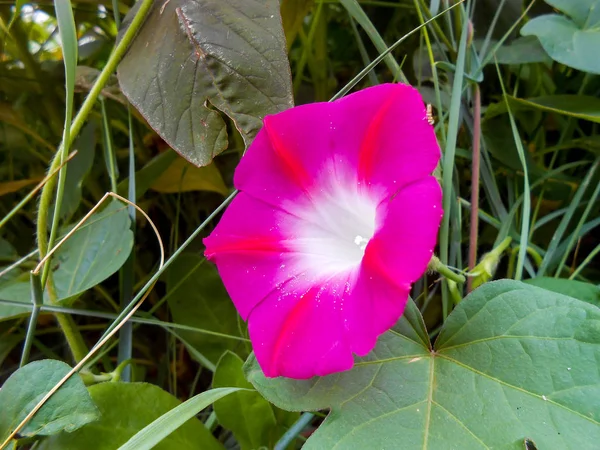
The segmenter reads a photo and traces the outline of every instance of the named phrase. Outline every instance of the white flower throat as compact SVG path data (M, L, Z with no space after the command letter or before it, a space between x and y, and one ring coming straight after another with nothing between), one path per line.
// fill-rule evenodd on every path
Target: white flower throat
M375 232L377 203L363 194L359 193L356 187L344 188L338 184L322 190L309 202L304 203L299 207L294 208L296 214L302 219L300 229L294 230L297 241L294 245L295 250L302 254L307 264L322 273L334 273L355 267L360 264L367 246Z

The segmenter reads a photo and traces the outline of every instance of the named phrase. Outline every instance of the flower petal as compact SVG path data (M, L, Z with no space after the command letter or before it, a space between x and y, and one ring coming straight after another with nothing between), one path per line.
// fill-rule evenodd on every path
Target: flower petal
M431 174L439 161L440 151L433 128L427 121L426 109L420 94L415 88L402 84L386 84L358 92L352 101L361 102L363 97L369 97L369 102L376 102L377 108L370 112L370 122L360 144L358 169L359 181L378 186L385 187L393 192L398 189Z
M242 192L238 194L226 210L214 231L203 241L206 247L205 256L216 264L224 284L241 316L245 320L256 305L280 284L302 272L299 262L300 256L291 253L286 243L287 237L284 230L294 225L298 218L255 199Z
M365 255L363 262L374 270L392 280L401 287L408 287L424 273L433 254L436 243L439 226L443 215L441 202L442 196L440 185L433 176L428 176L405 187L388 201L382 202L379 206L377 215L380 226L366 248Z
M341 293L347 288L347 281L350 274L346 273L308 285L305 280L292 280L270 295L253 310L248 321L248 328L257 360L266 377L284 376L299 379L304 379L350 369L353 364L353 355L348 342L342 316L344 305Z
M360 356L365 356L374 348L378 337L392 327L398 321L404 310L411 286L400 285L391 280L381 273L377 269L364 262L352 287L350 295L344 303L344 320L350 345L353 352Z
M343 184L372 183L387 196L394 193L401 187L429 174L435 169L440 153L432 126L427 123L424 104L417 90L407 85L399 84L383 84L354 93L334 102L302 105L265 118L265 125L240 162L235 175L235 185L239 189L272 204L283 198L293 199L302 196L311 197L311 189L324 179L335 180Z

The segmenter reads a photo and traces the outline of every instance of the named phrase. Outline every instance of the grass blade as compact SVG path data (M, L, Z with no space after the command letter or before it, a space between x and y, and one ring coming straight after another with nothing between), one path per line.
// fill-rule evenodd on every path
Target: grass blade
M579 207L584 194L600 164L600 158L598 158L580 185L573 198L565 214L551 239L547 252L538 271L538 276L543 276L548 268L552 260L570 221L574 215L575 211Z
M522 280L524 264L529 244L529 234L531 214L531 196L530 198L531 188L529 182L528 168L522 143L508 100L507 94L505 89L499 67L496 63L496 67L508 114L515 144L523 170L524 178L524 185L523 208L522 212L519 250L515 272L515 280Z
M366 14L360 5L357 0L340 0L341 3L356 22L358 22L365 31L373 43L376 49L381 53L385 52L388 48L383 39ZM393 74L395 79L398 79L405 83L409 83L397 62L391 54L386 54L385 61L388 67Z
M453 185L453 177L456 146L458 136L460 111L463 90L464 74L466 60L468 27L464 26L462 30L459 44L450 105L447 138L443 154L442 171L443 206L444 215L442 221L440 232L440 259L443 265L449 265L449 247L450 221L452 210L453 198L456 198ZM443 304L442 309L444 321L448 315L450 304L447 283L444 278L442 281L442 300ZM455 203L454 208L458 208Z
M243 388L215 388L197 395L176 407L160 417L135 434L132 438L119 448L119 450L142 450L151 449L170 434L209 405L231 393L242 390L248 390Z

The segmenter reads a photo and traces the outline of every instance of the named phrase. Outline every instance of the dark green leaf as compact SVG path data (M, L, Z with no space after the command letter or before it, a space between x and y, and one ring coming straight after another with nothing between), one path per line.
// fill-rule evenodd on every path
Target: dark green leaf
M251 392L243 391L233 393L215 403L214 409L220 424L225 428L233 432L242 450L250 450L263 447L272 448L285 431L284 426L292 423L297 419L298 414L283 411L279 411L279 420L284 419L284 424L279 424L272 405L253 389L252 385L246 380L243 371L243 360L235 354L228 351L222 356L217 365L213 380L213 388L230 386L251 389Z
M525 283L529 284L584 301L600 307L600 287L592 284L574 280L549 277L539 277L537 278L525 280Z
M126 442L139 431L164 414L181 404L176 398L154 385L143 383L108 382L89 387L89 393L101 411L101 419L80 429L73 433L57 435L43 442L39 450L82 450L114 450ZM197 418L192 418L155 446L155 450L222 450L224 449Z
M600 374L596 368L600 355L600 309L584 302L511 280L503 280L485 284L462 301L447 319L433 350L414 336L421 334L411 319L404 316L392 330L381 336L375 351L359 360L353 370L311 380L266 379L253 359L249 359L245 368L250 381L268 399L280 407L292 410L316 410L331 407L329 416L307 442L304 449L338 448L351 449L375 448L396 449L401 441L403 448L479 449L484 448L523 448L524 439L535 441L539 448L581 449L594 447L600 439L600 413L597 400L600 396Z
M175 260L167 272L167 284L168 302L174 323L182 324L229 335L239 336L238 321L237 313L230 299L214 266L203 259L200 255L184 254ZM178 331L188 344L192 346L212 362L216 363L225 350L237 350L243 353L245 349L240 341L209 335L185 331Z
M220 113L210 106L215 107L230 117L248 145L260 128L263 116L285 110L293 105L290 73L280 15L278 0L255 1L239 0L173 0L165 2L155 2L145 22L119 67L118 76L123 91L131 102L168 144L195 165L206 165L227 146L227 129ZM124 21L125 27L137 9L133 9Z
M119 202L113 201L102 212L92 215L58 250L52 260L53 274L58 300L70 299L101 282L117 271L124 263L130 254L133 244L133 234L130 228L130 220L126 206Z
M14 429L27 415L35 406L71 368L63 362L54 360L43 360L30 363L13 373L3 385L0 394L0 442L4 441ZM42 407L20 432L19 436L28 437L39 435L46 436L51 435L64 431L71 432L99 418L99 412L89 395L81 379L76 375L70 378Z

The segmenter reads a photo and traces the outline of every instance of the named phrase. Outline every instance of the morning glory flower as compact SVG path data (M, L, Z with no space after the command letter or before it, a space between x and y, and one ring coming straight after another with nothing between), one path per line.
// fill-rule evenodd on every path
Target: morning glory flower
M347 370L353 366L355 355L364 356L374 348L377 338L395 324L403 312L411 286L425 271L432 256L442 215L440 186L432 173L440 158L439 147L422 98L416 89L404 84L384 84L354 93L334 102L302 105L265 118L263 127L243 157L235 173L234 183L239 192L210 236L205 239L206 256L216 264L225 285L242 318L248 322L248 329L258 363L267 377L283 376L300 379Z

